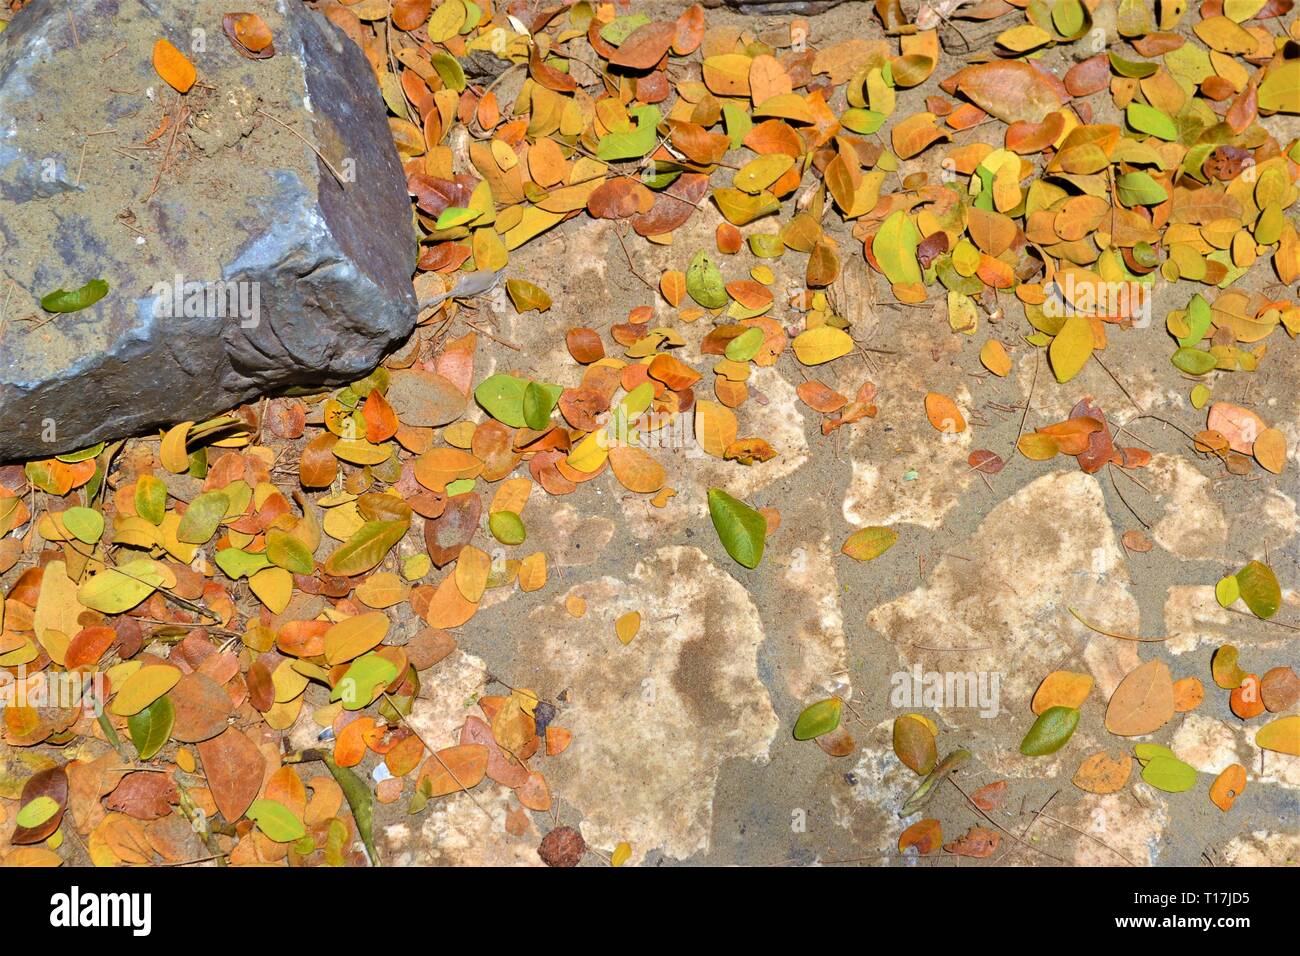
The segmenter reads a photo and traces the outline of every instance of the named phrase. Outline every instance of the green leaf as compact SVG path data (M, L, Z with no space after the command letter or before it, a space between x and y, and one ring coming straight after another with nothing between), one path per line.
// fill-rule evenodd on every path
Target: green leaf
M1197 775L1195 769L1182 761L1168 756L1156 755L1144 765L1141 776L1143 780L1152 786L1163 791L1173 793L1182 792L1190 789L1196 785Z
M444 86L457 92L462 92L466 86L466 77L462 68L456 57L444 51L439 50L432 55L431 60L433 66L442 81Z
M615 46L621 45L636 29L650 22L649 17L643 13L637 13L619 16L601 28L599 35L603 40Z
M156 755L169 739L174 721L174 707L169 696L165 694L151 704L127 719L128 730L132 742L137 749L140 760L147 760Z
M135 489L134 502L137 514L154 525L160 525L164 518L167 500L167 489L164 482L152 475L141 475L137 480Z
M1120 56L1112 51L1108 51L1108 55L1112 68L1120 75L1128 78L1141 79L1151 76L1159 69L1159 64L1155 62L1128 59Z
M475 390L475 399L492 417L504 424L513 428L525 427L527 423L524 411L524 401L529 381L515 376L499 373L484 380Z
M731 361L741 363L747 362L754 358L763 344L765 336L761 328L751 327L728 342L725 348L725 357Z
M1141 762L1145 763L1158 757L1164 757L1172 759L1177 759L1173 751L1162 745L1150 743L1143 743L1135 745L1134 750L1136 755Z
M1060 706L1053 706L1042 713L1035 722L1020 745L1020 752L1026 756L1040 756L1056 752L1069 740L1078 724L1080 714L1078 709Z
M502 510L489 515L489 530L498 541L507 545L518 545L523 543L526 537L526 529L519 515L514 512Z
M115 568L107 568L85 579L78 590L78 601L85 606L105 614L118 614L135 607L161 586L164 580L164 572L162 566L147 558L137 558Z
M1169 199L1165 188L1147 173L1139 171L1122 174L1115 183L1120 202L1129 207L1140 205L1148 206L1157 205Z
M1164 113L1148 105L1137 102L1133 102L1128 105L1126 112L1127 121L1133 129L1170 142L1176 141L1178 137L1177 128L1173 120Z
M353 661L331 692L330 702L342 701L345 709L352 711L362 709L372 703L377 693L394 681L398 674L397 666L390 660L374 652L364 654Z
M255 822L267 837L276 843L289 843L300 839L306 835L305 825L283 804L274 800L261 798L254 801L246 812L246 816Z
M230 507L230 498L225 491L209 491L200 494L191 501L187 510L180 520L176 533L178 540L185 543L203 544L210 540Z
M528 427L536 431L544 430L549 425L551 414L563 390L560 386L552 386L530 380L527 385L524 393L522 410L525 423Z
M853 132L863 135L869 135L878 131L884 124L887 118L884 114L863 108L849 108L840 117L841 124Z
M1235 574L1223 577L1216 583L1215 590L1216 599L1222 607L1228 607L1237 601L1241 594L1239 583Z
M46 295L40 300L42 308L51 313L68 313L85 309L106 296L109 290L107 282L101 279L94 279L72 292L61 289Z
M903 210L895 210L883 223L872 241L872 252L884 273L892 284L910 284L922 282L922 274L916 252L920 237L915 225Z
M104 531L104 519L101 513L90 508L79 506L75 506L62 512L61 517L65 528L79 540L84 543L93 545L98 542Z
M717 266L703 250L696 253L688 267L686 275L686 286L688 294L702 307L710 309L724 308L729 300L722 274Z
M1181 347L1175 351L1171 361L1180 370L1192 375L1203 375L1213 370L1217 365L1217 360L1210 352L1187 347Z
M972 755L965 749L958 749L947 756L936 766L902 806L899 811L900 816L905 817L917 812L929 802L938 786L950 773L968 761Z
M462 207L449 206L441 212L435 224L435 229L439 231L450 229L468 224L481 216L483 211Z
M38 827L51 819L60 809L60 804L53 798L47 795L40 795L31 800L20 809L16 816L17 826L30 829Z
M1054 27L1063 38L1070 39L1076 39L1085 28L1088 22L1088 14L1079 0L1059 0L1053 5L1051 16Z
M817 702L805 708L796 720L793 733L796 740L809 740L835 730L839 726L842 709L842 702L840 698L835 697Z
M283 530L272 528L267 531L266 557L270 563L294 573L308 575L314 572L315 562L305 543Z
M105 446L105 442L100 442L92 446L75 452L63 454L56 456L58 460L68 463L77 463L98 456Z
M349 768L341 767L326 752L323 756L324 762L343 792L356 823L358 832L366 848L372 865L380 866L379 857L373 842L373 828L374 804L373 795L364 781Z
M641 158L653 149L657 141L657 127L663 117L661 111L656 106L639 106L628 111L630 117L636 121L635 129L627 132L612 132L601 138L597 147L597 158L607 162Z
M1255 615L1262 619L1270 618L1279 610L1281 599L1281 592L1278 580L1270 567L1258 561L1252 561L1236 574L1241 598Z
M766 520L762 514L720 489L712 488L708 490L708 502L711 519L722 543L730 556L743 566L752 569L757 567L763 556L766 531Z
M1188 305L1186 319L1189 329L1189 333L1186 337L1178 339L1179 345L1189 349L1200 342L1210 327L1212 320L1212 314L1209 303L1198 293L1193 295Z
M236 548L225 548L217 552L214 558L216 564L226 576L234 580L244 577L248 577L270 566L271 563L265 553L252 554Z
M327 558L323 568L328 574L350 577L369 571L381 563L387 553L405 534L409 527L409 520L367 521L357 532Z

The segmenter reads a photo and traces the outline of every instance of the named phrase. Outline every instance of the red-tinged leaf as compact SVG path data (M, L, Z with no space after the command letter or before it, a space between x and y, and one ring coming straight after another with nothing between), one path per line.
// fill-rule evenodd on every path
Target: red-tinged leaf
M990 475L999 473L1005 465L1004 459L999 455L989 450L984 449L973 451L968 458L968 465L973 469Z
M985 811L992 811L998 808L1005 799L1007 787L1007 781L996 781L974 792L971 796L971 800L976 806Z
M639 214L631 219L633 229L639 236L656 236L670 233L685 223L697 209L701 201L708 192L710 181L708 175L695 173L685 173L664 191L658 194L653 207L648 212Z
M1001 841L1001 834L994 830L980 826L972 826L964 835L957 840L944 845L944 850L957 855L975 858L986 858L996 852Z
M1067 94L1061 82L1019 59L973 65L962 69L940 84L946 92L960 92L986 112L1008 123L1020 121L1040 122L1066 102Z
M654 68L669 50L677 35L677 24L665 21L654 21L643 25L632 32L623 42L609 61L611 65L636 70L648 70Z
M198 744L198 754L214 800L223 817L231 823L239 820L257 796L262 784L265 760L259 748L246 734L234 727L229 727L218 736Z

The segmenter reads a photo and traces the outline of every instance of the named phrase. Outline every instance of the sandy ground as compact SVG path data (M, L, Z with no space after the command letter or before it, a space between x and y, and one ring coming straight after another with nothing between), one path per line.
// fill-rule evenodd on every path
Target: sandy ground
M605 474L565 498L533 497L529 538L550 554L553 578L546 588L482 610L460 634L460 652L430 677L416 715L432 738L447 740L464 711L456 695L503 692L490 678L533 689L562 707L558 722L576 731L573 747L546 767L558 799L552 822L575 825L602 854L627 839L638 863L977 865L949 854L898 859L899 806L919 780L891 754L892 719L922 708L891 703L892 679L912 668L997 674L1000 692L996 717L971 707L938 710L940 754L965 746L975 757L955 778L966 792L1003 778L1009 797L990 817L1012 835L988 864L1178 865L1293 862L1300 858L1300 759L1260 753L1209 678L1209 653L1230 640L1264 667L1297 662L1291 630L1218 608L1212 585L1251 558L1269 556L1287 593L1280 620L1296 620L1296 471L1237 479L1191 453L1186 438L1154 415L1195 433L1205 421L1187 402L1191 382L1171 366L1163 318L1200 287L1162 282L1151 327L1117 332L1098 362L1063 387L1021 337L1028 328L1015 301L1002 321L968 336L951 333L940 295L921 308L900 308L863 263L860 247L834 215L825 218L847 265L833 291L863 351L818 370L818 377L849 395L868 377L878 387L880 415L827 437L793 391L806 373L789 353L750 381L758 396L740 409L741 434L766 437L781 455L748 469L681 450L657 452L678 495L661 511ZM547 314L479 311L498 336L522 346L518 353L480 338L480 374L507 368L565 384L577 381L562 335L573 324L605 329L642 304L687 338L684 360L697 359L705 323L685 324L633 274L611 224L577 218L513 253L508 273L542 284L555 300ZM1237 760L1251 769L1250 788L1225 815L1198 790L1167 795L1136 780L1114 796L1089 796L1070 782L1082 757L1098 749L1130 752L1101 726L1105 701L1124 673L1153 656L1209 685L1205 703L1154 736L1208 775ZM479 788L476 802L452 797L424 818L391 818L388 847L403 862L537 862L531 851L546 821L516 839L502 833L505 794ZM1039 464L1011 454L1018 431L1060 420L1085 395L1095 396L1123 443L1151 449L1156 459L1143 473L1084 475L1069 458ZM1016 748L1034 718L1028 702L1039 681L1056 667L1088 671L1097 681L1072 744L1051 758L1023 759ZM1218 379L1213 397L1250 406L1297 441L1296 346L1277 332L1262 370ZM783 516L760 569L749 573L728 558L709 525L704 491L713 483ZM856 752L839 760L790 735L801 708L832 692L850 701ZM665 247L630 241L636 272L653 279L712 245L719 216L710 204ZM893 524L901 540L884 558L861 565L838 553L845 536L863 524ZM926 423L921 404L927 390L955 396L973 427L947 443ZM879 32L860 3L812 19L812 42ZM947 785L928 807L949 840L984 820ZM979 365L978 349L990 335L1005 343L1016 365L1010 377L996 380ZM1140 646L1091 633L1068 614L1067 606L1108 629L1172 639ZM949 57L929 83L900 95L899 115L913 111L960 62ZM964 462L975 448L995 449L1009 462L986 482ZM631 647L616 642L612 620L632 608L647 622ZM779 286L800 283L805 257L789 253L775 264ZM1132 528L1150 535L1157 545L1146 555L1125 551L1119 535ZM720 263L729 281L757 264L745 251ZM588 598L587 617L574 621L562 608L570 592ZM934 148L900 171L936 170L943 149ZM995 124L958 134L957 144L1002 136ZM1274 133L1284 142L1295 134L1279 120ZM772 219L742 231L772 231Z

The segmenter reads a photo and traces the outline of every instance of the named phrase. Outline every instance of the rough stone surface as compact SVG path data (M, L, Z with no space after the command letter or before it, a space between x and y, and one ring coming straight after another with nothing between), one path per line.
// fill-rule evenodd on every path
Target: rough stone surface
M743 14L758 15L813 15L825 12L839 5L845 0L788 0L712 0L709 6L725 6Z
M124 0L34 0L0 37L0 313L0 460L38 458L177 421L210 417L264 392L287 386L344 382L361 376L410 332L418 310L410 279L414 245L408 197L376 85L362 52L323 18L296 2L261 9L273 33L276 55L256 62L238 55L222 31L223 6L214 2L171 4ZM185 50L197 67L199 82L181 98L156 75L150 53L161 36ZM41 297L57 289L75 289L98 277L109 282L109 295L83 311L53 315L40 308Z

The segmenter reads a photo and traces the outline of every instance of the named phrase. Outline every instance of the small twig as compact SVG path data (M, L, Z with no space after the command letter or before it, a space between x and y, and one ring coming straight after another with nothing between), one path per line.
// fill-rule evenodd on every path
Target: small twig
M1031 407L1041 362L1041 350L1035 350L1035 364L1033 376L1031 382L1031 388L1026 400L1017 434L1010 453L1013 457L1018 448L1019 441L1023 433L1028 413Z
M1067 606L1067 610L1073 617L1090 630L1103 635L1122 640L1144 643L1153 643L1167 641L1169 636L1147 638L1108 631L1088 621L1072 608Z
M650 289L652 293L658 294L658 289L636 269L629 250L623 236L615 225L612 228L624 252L628 263L629 269L634 276Z
M1151 526L1132 506L1123 495L1114 477L1114 465L1107 463L1108 472L1117 495L1125 506L1141 524L1145 529L1150 530Z
M501 338L484 328L469 320L462 317L462 320L466 325L497 343L516 351L521 351L522 347L518 344Z
M315 145L294 128L286 124L262 108L258 108L255 112L265 116L297 137L313 151L334 176L342 188L346 188L346 183L343 176Z

